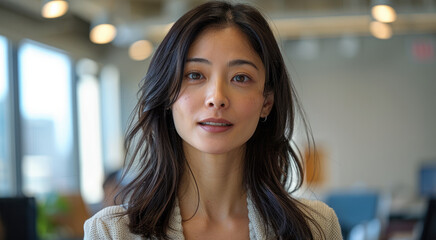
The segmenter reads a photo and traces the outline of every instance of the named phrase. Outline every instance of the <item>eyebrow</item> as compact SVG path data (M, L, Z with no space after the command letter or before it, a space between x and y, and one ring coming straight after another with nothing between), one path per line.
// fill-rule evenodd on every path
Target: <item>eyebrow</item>
M233 60L229 62L228 66L230 67L240 65L245 65L245 64L249 65L253 67L257 70L258 70L258 67L252 62L247 60L239 59L235 59L237 60Z
M205 63L209 65L213 64L208 60L203 58L190 58L185 61L187 62L194 62Z
M258 68L253 62L246 60L240 59L236 59L229 62L228 65L230 67L241 65L249 65L253 67L257 70L258 70ZM208 65L212 65L212 64L209 60L202 58L190 58L185 61L187 62L196 62L208 64Z

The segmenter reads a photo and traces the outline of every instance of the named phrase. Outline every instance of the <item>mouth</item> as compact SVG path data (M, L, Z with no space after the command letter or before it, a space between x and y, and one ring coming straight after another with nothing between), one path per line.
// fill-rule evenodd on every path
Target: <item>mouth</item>
M207 126L205 125L214 126L232 126L233 124L226 123L212 122L201 122L198 124L202 125Z
M208 118L209 119L204 119L199 122L200 125L205 126L225 127L228 127L234 125L231 122L224 119Z

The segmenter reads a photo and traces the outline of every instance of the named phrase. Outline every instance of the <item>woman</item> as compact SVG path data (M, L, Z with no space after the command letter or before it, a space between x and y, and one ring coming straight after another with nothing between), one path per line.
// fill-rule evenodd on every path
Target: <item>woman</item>
M233 5L223 2L209 2L189 11L175 23L156 51L140 89L140 99L136 108L137 118L133 121L127 137L128 148L131 156L126 169L137 171L137 177L124 189L126 205L106 208L87 221L85 225L85 239L319 239L341 239L340 229L334 211L321 202L294 199L288 192L288 183L298 181L297 188L302 185L303 173L299 156L290 142L293 134L296 99L279 48L267 23L258 11L246 5ZM297 177L289 173L292 166L295 170Z

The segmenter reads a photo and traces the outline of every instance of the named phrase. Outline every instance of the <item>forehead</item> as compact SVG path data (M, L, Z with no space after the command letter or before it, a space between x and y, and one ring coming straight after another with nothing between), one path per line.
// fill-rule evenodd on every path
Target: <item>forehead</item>
M252 46L246 34L244 33L238 28L234 26L230 26L226 27L210 27L204 30L199 34L191 45L188 52L188 58L195 57L216 57L221 56L227 58L242 58L249 59L258 63L263 66L262 62L259 56Z

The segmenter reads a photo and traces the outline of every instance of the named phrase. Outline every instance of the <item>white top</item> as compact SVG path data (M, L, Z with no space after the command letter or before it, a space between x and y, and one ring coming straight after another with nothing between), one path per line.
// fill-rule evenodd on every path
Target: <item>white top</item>
M122 206L111 206L100 211L85 222L84 229L85 235L84 240L95 239L112 239L135 240L143 240L142 236L132 234L127 227L129 220L127 215L120 217L115 217L112 215L124 212L125 208ZM320 226L326 236L327 240L342 240L341 231L337 217L334 211L324 203L319 201L305 200L300 201L315 211L308 212ZM250 240L265 240L267 235L274 236L272 233L266 234L261 216L257 210L249 197L247 197L247 203L249 223ZM180 213L180 209L177 201L172 213L167 234L170 239L179 240L184 240L182 224L182 219ZM314 231L314 226L310 224L313 233L317 235L317 231ZM321 239L321 236L314 235L315 239Z

